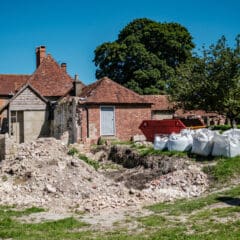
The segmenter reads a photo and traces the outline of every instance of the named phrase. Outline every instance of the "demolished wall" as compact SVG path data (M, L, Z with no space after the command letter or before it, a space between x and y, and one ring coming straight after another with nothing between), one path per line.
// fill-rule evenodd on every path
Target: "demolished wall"
M54 110L54 118L52 126L52 129L53 137L60 139L67 133L69 137L69 139L68 143L72 143L76 142L80 139L81 133L81 128L79 124L80 114L77 107L76 107L78 103L78 98L71 97L70 99L66 98L62 99L56 106Z

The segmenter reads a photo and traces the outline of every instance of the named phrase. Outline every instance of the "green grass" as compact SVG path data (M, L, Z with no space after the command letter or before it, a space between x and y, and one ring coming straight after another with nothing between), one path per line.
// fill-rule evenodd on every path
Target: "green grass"
M24 215L28 215L32 213L42 212L46 211L42 208L39 208L35 207L27 208L23 210L15 210L14 207L8 206L0 206L0 219L6 217L19 217Z
M78 154L79 159L83 160L85 162L89 165L91 166L96 170L98 170L100 166L100 163L97 161L90 159L86 156L83 154Z
M169 156L184 157L188 156L188 152L171 151L166 151L156 150L152 147L140 146L133 144L130 146L134 149L136 149L141 156L159 155Z
M240 195L240 186L238 186L230 190L213 194L211 194L205 197L201 197L196 199L189 200L181 199L183 200L178 200L172 203L161 203L150 206L148 208L156 213L166 213L170 215L175 215L188 214L193 212L193 211L201 209L215 203L219 202L219 198L228 196L229 197L239 197Z
M211 166L207 166L203 168L203 171L213 178L213 179L215 182L216 183L225 183L232 179L234 177L236 177L240 175L240 156L236 156L238 157L230 158L222 158L215 160L217 161L216 165Z
M38 223L33 223L30 224L18 222L16 217L33 212L41 211L43 209L32 208L19 211L15 211L13 207L1 207L0 216L0 238L7 238L23 240L32 240L36 239L53 240L71 239L120 240L212 240L236 240L240 239L240 222L239 220L240 206L237 205L240 197L240 185L231 189L206 196L189 200L179 200L172 203L166 203L156 204L149 207L153 212L148 216L134 218L128 217L126 222L129 224L136 221L137 225L136 229L131 230L121 225L121 222L114 224L115 230L104 230L94 231L86 224L77 220L72 217L57 221ZM218 204L225 202L224 208ZM231 200L236 200L234 206L234 202L228 202Z
M86 156L86 155L79 153L79 151L75 148L73 148L75 147L71 148L68 152L69 155L74 156L74 155L78 157L79 159L84 161L85 162L89 165L93 167L96 170L98 170L100 166L99 162L91 159Z

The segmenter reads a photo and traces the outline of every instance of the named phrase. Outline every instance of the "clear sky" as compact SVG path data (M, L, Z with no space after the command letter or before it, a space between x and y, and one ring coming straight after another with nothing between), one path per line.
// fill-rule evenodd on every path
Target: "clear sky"
M160 22L178 22L187 28L192 36L197 49L201 47L204 43L207 46L217 41L222 35L226 36L230 45L233 45L235 37L240 31L240 0L130 0L83 0L43 0L39 1L33 0L0 0L0 73L17 74L32 74L35 70L35 48L41 45L45 45L48 51L55 59L59 63L66 61L68 72L72 77L76 72L84 83L90 83L95 81L95 67L92 61L94 57L94 49L104 42L115 40L120 30L133 19L145 17Z

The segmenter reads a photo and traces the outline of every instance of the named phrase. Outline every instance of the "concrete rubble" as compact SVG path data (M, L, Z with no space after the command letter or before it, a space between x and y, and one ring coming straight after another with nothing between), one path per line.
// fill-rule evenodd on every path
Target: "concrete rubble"
M162 201L166 201L178 198L194 196L198 196L206 190L208 186L207 176L196 166L192 166L188 164L183 164L183 159L180 160L181 166L179 170L171 167L171 171L164 174L156 169L146 169L140 166L130 169L125 169L121 174L117 172L111 178L111 174L105 174L101 171L97 171L78 158L67 154L68 150L67 146L60 141L53 138L41 138L36 141L18 145L16 153L11 159L3 160L0 164L0 204L26 206L30 207L35 206L42 207L53 212L82 211L96 212L103 209L116 209L116 208L140 205ZM134 181L144 177L147 172L153 176L145 181L141 189L136 187L125 184L130 178ZM138 178L134 179L135 174L139 174Z

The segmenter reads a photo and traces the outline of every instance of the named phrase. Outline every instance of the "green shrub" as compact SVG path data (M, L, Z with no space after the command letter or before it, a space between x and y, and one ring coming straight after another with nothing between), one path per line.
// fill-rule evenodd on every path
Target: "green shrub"
M212 130L219 130L221 132L231 129L231 126L229 125L216 125L212 127ZM240 128L240 125L237 125L237 128Z

